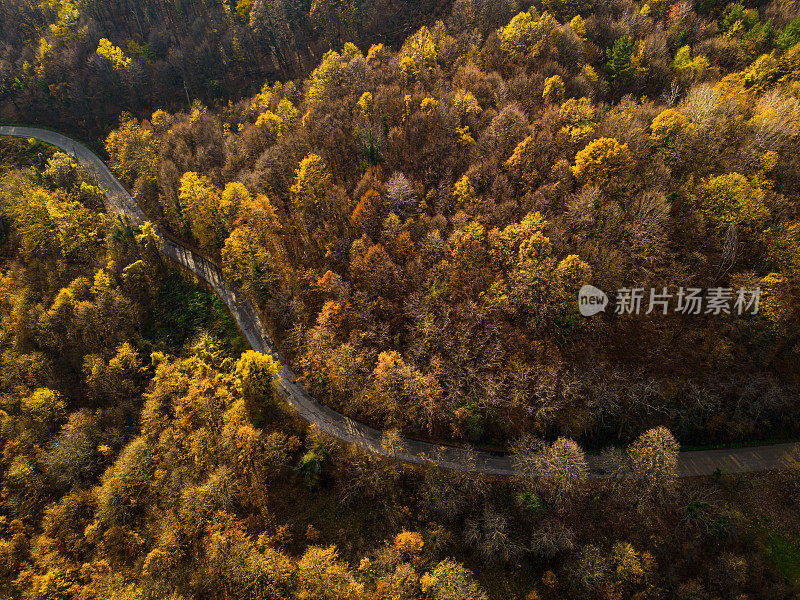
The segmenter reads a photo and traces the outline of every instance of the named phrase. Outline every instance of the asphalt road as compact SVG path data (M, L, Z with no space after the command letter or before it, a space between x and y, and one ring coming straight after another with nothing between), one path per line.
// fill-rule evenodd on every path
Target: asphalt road
M298 383L287 362L275 345L250 300L226 283L219 269L197 253L167 238L160 232L159 250L166 256L188 269L207 282L227 306L252 349L271 355L282 366L275 381L281 394L303 419L340 441L357 445L379 455L392 456L401 461L411 463L431 462L443 468L505 476L513 474L511 457L506 454L441 445L405 438L401 439L400 447L387 448L382 444L383 432L353 420L323 405ZM95 179L97 185L104 191L108 210L112 213L126 216L132 223L140 224L148 220L145 214L100 158L85 146L61 134L43 129L0 125L0 135L36 139L56 147L73 156ZM781 467L790 451L800 448L800 444L791 443L765 446L680 452L678 468L680 476L707 476L719 471L726 473L739 473L772 470ZM617 469L615 463L604 457L589 455L587 459L591 478L604 478Z

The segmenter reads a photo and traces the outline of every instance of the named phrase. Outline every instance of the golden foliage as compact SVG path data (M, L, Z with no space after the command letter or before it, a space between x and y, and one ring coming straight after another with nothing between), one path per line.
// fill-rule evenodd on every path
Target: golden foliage
M579 181L595 184L602 188L616 187L627 178L633 166L633 162L627 144L620 144L615 138L600 138L590 143L583 149L577 153L575 160L575 166L571 168L575 176Z

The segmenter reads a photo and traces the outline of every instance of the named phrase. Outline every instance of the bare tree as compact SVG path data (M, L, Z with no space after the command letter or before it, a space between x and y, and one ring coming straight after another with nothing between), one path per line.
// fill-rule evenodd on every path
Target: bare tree
M670 205L662 193L658 192L647 192L632 202L630 212L630 223L628 230L631 242L631 252L634 258L648 262L656 261L664 255L667 248Z
M549 560L553 559L558 555L575 549L575 533L573 529L556 519L548 519L538 524L533 533L531 543L531 548L534 554L541 556Z
M518 555L521 549L519 545L511 539L508 524L507 518L490 506L485 509L481 517L468 519L464 531L465 540L478 551L484 560L489 561L507 562Z
M536 438L529 438L520 439L513 447L515 476L524 488L536 488L558 507L574 494L580 481L586 478L588 471L584 452L575 441L559 437L552 445L548 446Z
M411 183L405 175L399 172L395 172L388 181L386 187L387 192L388 204L391 210L401 216L405 215L411 207L414 196L414 192Z
M588 470L585 458L584 452L576 442L562 437L557 439L541 457L539 467L544 488L555 504L559 505L574 494L579 483L586 478Z
M670 107L675 106L680 96L681 88L677 81L673 79L670 84L670 88L662 94L662 100Z
M735 224L730 224L727 230L723 242L722 252L718 263L715 269L713 278L709 287L713 286L728 273L735 263L737 255L738 245L738 236Z
M677 480L678 466L679 444L671 433L666 427L660 426L644 433L638 437L628 449L628 461L633 476L641 482L642 492L640 499L644 497L661 497L672 494Z

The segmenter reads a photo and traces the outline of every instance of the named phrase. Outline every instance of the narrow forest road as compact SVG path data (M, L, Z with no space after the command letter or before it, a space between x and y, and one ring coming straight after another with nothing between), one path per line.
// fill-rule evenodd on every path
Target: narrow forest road
M400 448L389 449L382 446L383 432L353 420L323 405L298 383L287 362L275 345L250 300L230 287L217 267L196 253L160 235L159 251L207 282L227 306L252 349L271 355L281 366L276 381L279 392L301 417L342 442L355 444L371 452L386 456L391 455L404 462L419 463L430 461L444 468L505 476L513 474L512 459L507 454L445 446L406 438L401 439ZM0 136L33 138L56 147L69 154L94 177L98 186L105 194L107 207L110 212L127 217L134 225L147 221L146 215L99 157L85 146L56 132L37 128L0 126ZM796 442L766 446L680 452L678 469L681 476L708 476L718 470L727 473L738 473L771 470L782 466L789 451L800 446ZM587 459L591 477L600 479L616 467L606 457L589 455Z

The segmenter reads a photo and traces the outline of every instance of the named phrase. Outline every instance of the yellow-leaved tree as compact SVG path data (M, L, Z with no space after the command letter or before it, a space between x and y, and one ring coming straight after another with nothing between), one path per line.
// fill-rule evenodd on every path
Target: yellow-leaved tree
M406 363L398 352L394 351L380 352L373 374L373 384L368 394L370 409L393 427L404 428L409 426L432 431L439 409L442 391L436 379L430 375L424 375L416 368Z
M251 289L258 284L260 279L264 278L267 273L267 254L265 249L260 243L252 228L245 224L234 229L226 240L221 252L223 271L228 279L234 283L246 289Z
M779 273L770 273L759 281L759 286L761 290L761 296L759 304L759 310L774 326L781 326L789 322L797 312L796 282L793 286L791 281Z
M258 423L263 417L264 411L273 409L278 405L279 397L274 379L280 367L271 356L252 350L243 353L238 360L235 367L236 387L244 399L249 413L254 423Z
M561 260L553 256L553 247L545 232L547 223L539 212L529 214L519 223L512 223L502 230L494 229L488 233L492 265L499 275L484 297L492 306L511 315L517 314L527 317L530 325L536 327L553 322L551 316L574 308L573 302L579 288L591 279L591 267L576 255L570 255Z
M553 75L545 80L544 84L543 93L542 95L547 103L555 104L559 103L563 100L565 92L565 85L563 79L558 75Z
M628 145L613 138L603 138L592 141L576 154L575 165L572 169L574 175L581 183L591 183L606 190L617 187L628 178L633 166L633 160L628 149Z
M331 182L331 176L323 159L318 155L312 153L302 160L296 172L295 182L291 189L293 202L296 208L309 216L317 215L322 207L326 191Z
M678 110L673 108L664 109L651 123L652 138L660 143L666 143L674 138L697 129L697 125L691 121L688 117Z
M446 558L436 566L430 573L426 573L420 580L422 591L435 600L487 600L488 597L475 580L472 573L462 565Z
M769 212L765 202L765 193L757 183L736 172L710 178L706 183L701 191L703 213L715 229L722 232L726 231L731 225L743 232L753 232L759 228L769 216Z
M179 206L186 225L192 234L205 249L217 250L225 239L226 229L220 210L220 197L205 178L201 177L195 172L187 172L181 177L179 191Z
M109 134L105 143L105 148L108 153L112 169L131 187L140 176L155 178L159 143L152 130L142 126L138 120L128 113L121 113L120 118L120 126Z
M335 546L326 547L312 546L307 549L297 565L298 597L302 600L345 600L360 597L363 585L356 582L345 563L340 560Z
M561 106L559 110L559 118L563 120L564 124L560 132L567 134L573 142L577 142L584 141L594 130L596 126L595 121L596 111L594 106L589 98L584 97L579 99L571 98L565 101Z
M118 47L113 45L111 41L106 38L101 38L98 47L96 51L98 55L108 60L115 69L125 69L129 67L131 62L130 58L125 56L122 50Z
M497 31L502 50L511 58L515 60L521 60L527 57L534 58L540 54L549 44L551 36L559 30L559 24L552 15L546 12L539 16L537 11L533 8L526 12L522 12L513 17L507 26L501 28Z
M343 70L342 57L339 53L331 50L324 55L318 66L311 74L307 97L310 109L327 98L333 88L338 85L341 79Z
M532 136L528 136L516 146L510 158L505 162L504 166L512 172L523 185L527 191L533 191L539 180L539 174L535 166L535 162L537 158L538 154L535 140Z
M446 33L444 25L441 21L437 21L433 28L424 26L407 38L399 52L401 73L408 79L412 79L415 77L428 75L438 67L438 61L447 44L453 40Z

